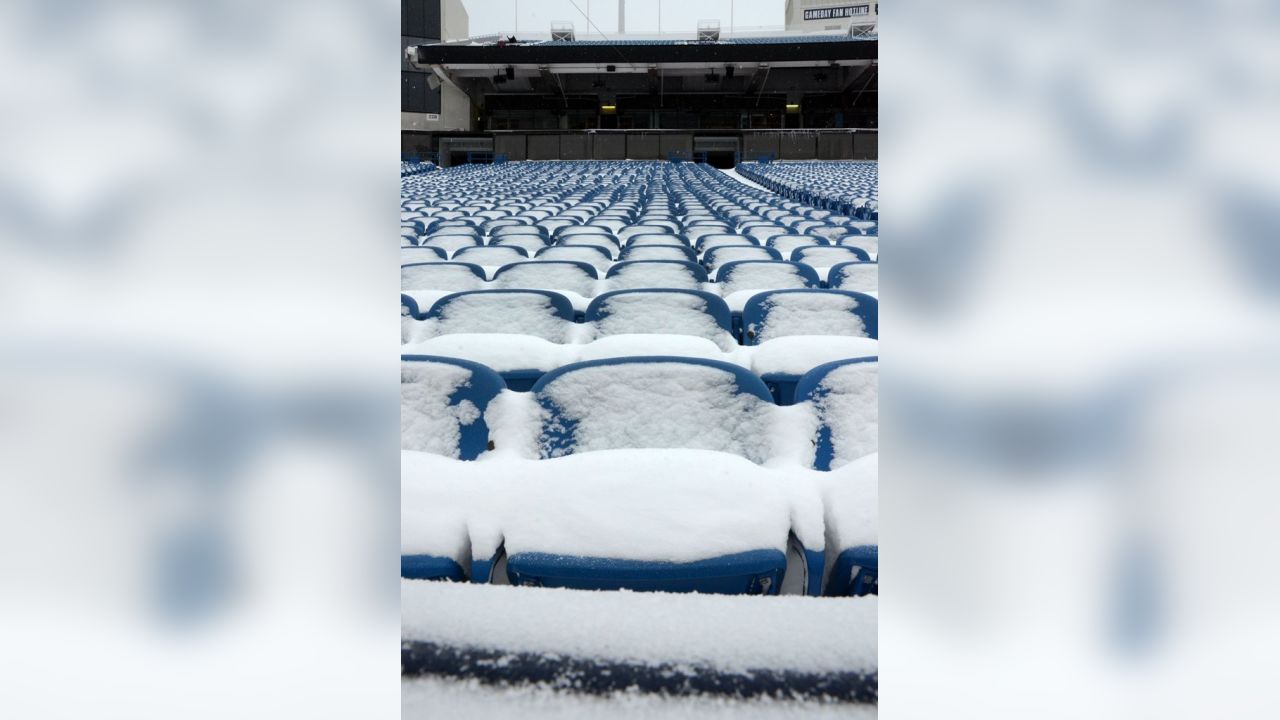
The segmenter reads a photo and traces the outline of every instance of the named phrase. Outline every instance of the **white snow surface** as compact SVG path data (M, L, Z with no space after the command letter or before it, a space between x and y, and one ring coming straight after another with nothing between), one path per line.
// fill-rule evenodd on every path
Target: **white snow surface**
M649 593L588 593L557 589L401 580L402 634L407 639L506 652L552 654L639 664L699 664L734 673L758 669L814 673L876 670L878 649L877 627L878 598L745 597Z
M401 289L420 290L461 291L482 289L486 287L486 282L478 277L467 268L455 265L433 264L417 264L401 267Z
M455 407L449 405L449 396L469 382L471 373L465 368L443 363L417 361L401 364L401 448L432 453L457 458L461 425L470 424L479 419L479 410L467 400Z
M724 174L749 187L771 193L773 192L763 186L743 176L736 172L736 169L730 168L728 169L720 169Z
M595 296L597 281L580 268L564 265L535 263L513 267L496 276L489 286L495 289L537 289L561 292L566 290L585 297Z
M821 481L824 507L827 538L827 570L833 564L839 552L852 547L862 545L874 545L878 543L878 453L872 453L849 463L838 473L832 473Z
M741 700L700 696L671 697L637 693L621 693L604 697L566 693L539 686L527 686L503 688L483 685L475 681L457 681L432 678L402 680L402 717L406 720L421 718L464 718L468 720L507 720L518 717L524 720L598 720L603 717L612 720L843 720L874 720L878 715L878 706L825 703L814 701L781 701L768 698Z
M627 266L617 274L607 280L610 290L620 290L652 288L700 289L700 284L687 267L662 263Z
M668 363L643 363L584 368L559 377L543 388L542 394L559 408L559 414L543 418L552 428L560 419L576 421L575 448L577 452L621 448L697 448L732 453L761 463L768 454L770 413L776 408L773 403L737 390L734 376L719 368ZM547 447L547 452L560 452Z
M825 538L820 482L825 474L797 466L764 468L732 454L692 449L632 449L600 451L542 460L518 459L512 456L527 448L512 447L504 460L490 454L470 463L421 452L402 451L402 553L440 555L467 562L458 550L469 545L473 558L491 558L502 544L508 554L534 552L653 561L685 562L758 549L785 550L790 531L808 548L824 548ZM467 535L449 537L436 523L406 519L440 517L461 518Z
M828 391L817 403L818 416L831 430L835 454L831 465L833 469L878 450L878 362L852 363L828 373L820 387Z
M687 335L712 340L726 350L738 345L732 335L717 324L712 316L706 312L707 302L705 298L681 293L635 293L611 296L603 302L602 311L608 315L592 323L598 337L619 334L664 334Z
M805 281L794 266L783 264L752 263L735 267L729 280L717 283L721 293L726 296L744 290L754 290L758 292L770 289L806 288Z
M865 337L867 333L862 319L852 312L858 305L856 298L836 293L782 293L767 298L767 311L762 328L748 328L757 332L757 342L784 336L797 335L839 335Z
M875 339L860 337L794 335L768 340L756 346L750 346L750 369L757 375L772 373L801 375L824 363L851 358L877 356L879 343Z
M424 327L416 337L424 338L455 333L493 333L530 335L555 342L570 342L575 323L555 315L550 298L542 293L504 293L468 295L451 300L442 310L439 317L421 321Z
M842 270L841 289L849 290L866 293L878 293L878 264L865 264L863 265L853 265L845 266Z

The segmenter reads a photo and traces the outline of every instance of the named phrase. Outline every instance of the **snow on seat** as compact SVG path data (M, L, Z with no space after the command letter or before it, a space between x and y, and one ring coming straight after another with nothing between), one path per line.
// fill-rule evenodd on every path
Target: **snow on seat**
M469 531L472 582L604 590L616 589L733 594L820 594L825 544L819 486L730 454L690 449L618 449L536 460L526 459L469 463L418 453L402 453L402 502L407 510L430 513L443 506L462 516ZM435 531L404 525L401 553L445 544Z
M858 337L793 335L771 339L750 348L749 369L763 380L779 405L790 405L796 402L796 389L800 378L818 366L831 362L852 358L874 356L878 354L878 341L872 338Z
M663 334L686 335L709 339L726 351L734 348L736 342L732 334L729 308L720 297L704 291L669 289L637 289L607 292L594 299L587 309L585 319L592 327L597 336L628 334Z
M669 246L647 245L635 246L629 245L622 250L619 261L666 260L675 260L696 261L697 257L696 253L690 248L682 246Z
M804 375L795 389L797 402L813 402L820 424L815 442L814 469L826 471L838 468L858 458L878 450L878 357L864 357L836 361L818 366Z
M452 260L471 263L487 267L498 267L530 259L524 248L513 246L477 246L463 248L453 255Z
M754 238L734 233L713 233L703 235L697 240L695 248L698 253L702 254L715 247L728 246L757 245L761 244Z
M792 289L763 292L752 296L745 304L742 315L744 345L754 345L779 337L798 335L833 335L877 338L878 334L877 326L878 304L875 298L864 294L845 290Z
M831 267L828 273L828 287L835 289L844 289L871 294L878 293L878 262L857 261L837 264Z
M869 261L870 257L867 252L858 247L844 246L811 245L795 248L791 253L790 259L795 262L801 262L816 268L828 268L838 264L848 262Z
M613 253L609 248L596 245L556 245L546 247L538 251L534 259L538 261L570 261L587 263L592 265L599 271L605 271L612 265Z
M558 457L574 453L621 448L696 448L736 454L759 464L769 455L767 429L774 401L762 381L742 367L724 362L660 356L603 360L571 364L547 374L532 388L544 412L539 444L542 457Z
M496 247L517 247L523 249L528 255L532 256L542 249L548 246L547 240L536 234L508 234L491 238L489 245Z
M727 245L710 248L702 255L702 263L709 272L715 272L720 266L729 262L741 260L771 260L780 261L784 259L776 249L757 245Z
M419 241L419 246L437 248L442 250L451 256L456 255L459 250L482 245L481 239L472 234L435 234Z
M468 263L456 262L427 262L401 265L401 290L433 290L454 292L458 291L482 289L486 286L485 273L482 267Z
M820 287L821 283L815 271L807 265L779 260L739 260L726 263L718 268L716 280L722 295L726 295L744 290L764 290Z
M787 234L774 236L768 239L766 246L775 248L785 257L789 258L794 250L801 247L824 246L828 244L827 240L819 236Z
M666 234L645 234L632 236L627 243L627 247L664 246L686 248L687 244L681 236Z
M481 364L458 359L421 355L406 355L401 357L401 447L405 450L432 453L463 460L474 460L489 446L489 430L483 416L489 402L506 387L497 373Z
M443 249L436 247L422 247L401 247L400 252L400 257L401 265L420 262L440 261L444 261L448 259L448 253Z
M475 459L490 447L489 429L484 416L490 403L505 387L500 377L490 369L472 362L434 356L410 355L401 357L401 449L407 451L429 453L466 461ZM458 518L438 515L424 517L420 508L405 515L401 522L433 537L416 547L402 545L401 576L405 578L436 580L463 580L469 563L466 532Z
M450 294L436 301L426 314L423 323L427 326L421 337L425 338L454 333L506 334L529 335L557 343L569 342L574 325L572 305L566 297L558 293L540 290L477 290Z
M622 290L652 288L699 290L708 279L706 270L699 265L689 260L647 260L643 261L624 261L613 264L605 275L610 290Z
M601 248L607 251L611 259L617 255L620 249L618 241L610 235L597 234L589 235L573 235L557 239L556 246L565 247L576 247L580 246Z
M822 483L824 522L827 532L825 580L823 594L829 596L851 596L878 595L878 524L876 515L878 504L878 453L871 453L832 471Z
M833 362L818 366L802 377L796 388L797 401L812 403L819 421L816 437L813 468L832 472L833 476L824 484L829 559L833 560L825 591L826 595L861 595L878 592L878 551L875 538L875 496L878 443L878 357L864 357Z
M536 260L507 265L498 269L493 278L492 285L495 289L535 289L572 292L585 297L595 296L595 287L599 276L596 267L588 263L573 261L540 261Z

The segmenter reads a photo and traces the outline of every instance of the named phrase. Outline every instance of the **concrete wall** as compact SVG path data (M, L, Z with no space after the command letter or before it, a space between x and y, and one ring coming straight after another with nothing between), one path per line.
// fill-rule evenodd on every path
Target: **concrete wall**
M817 155L818 159L833 160L849 159L853 157L853 138L851 134L843 133L839 134L821 134L817 136Z
M626 139L626 159L657 159L661 158L659 136L655 135L628 135Z
M559 135L560 149L559 159L572 160L581 160L590 159L589 144L589 137L583 133L578 135Z
M442 0L441 40L445 42L468 39L469 35L469 18L461 0Z
M854 133L853 140L853 150L852 157L856 159L878 159L878 133L860 133Z
M593 158L602 160L623 159L627 158L627 139L625 135L611 134L594 134L593 139Z
M812 133L784 133L779 138L779 159L812 159L816 157L816 135Z
M747 161L754 161L764 154L775 158L779 155L779 143L777 134L751 133L745 133L743 137L742 160Z
M494 140L494 152L497 154L505 154L510 161L517 161L527 159L527 136L523 135L495 135Z
M692 160L692 154L693 142L692 135L682 134L675 135L660 135L660 159L667 159L673 153L678 153L678 156L688 160Z
M560 138L556 135L529 135L527 141L527 160L551 160L560 158Z

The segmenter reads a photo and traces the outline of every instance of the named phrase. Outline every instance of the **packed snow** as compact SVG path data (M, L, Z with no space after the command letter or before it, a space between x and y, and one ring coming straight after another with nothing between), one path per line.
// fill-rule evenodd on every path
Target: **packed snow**
M865 362L846 365L830 372L820 385L821 396L816 404L820 419L831 431L835 454L831 468L837 468L865 455L876 451L878 447L878 362Z
M468 369L444 363L427 362L401 363L401 448L457 457L461 425L469 425L480 418L479 410L468 400L454 406L449 403L450 395L469 382L472 373Z
M748 329L756 333L757 343L780 337L794 335L841 335L865 337L867 333L863 320L852 311L858 307L857 298L837 293L780 293L770 296L765 302L766 313L761 327Z

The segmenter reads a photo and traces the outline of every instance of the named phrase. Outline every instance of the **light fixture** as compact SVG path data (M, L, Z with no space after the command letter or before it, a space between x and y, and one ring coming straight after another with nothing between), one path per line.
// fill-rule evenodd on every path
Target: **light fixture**
M787 112L792 113L799 112L800 106L799 104L786 103L785 107Z

